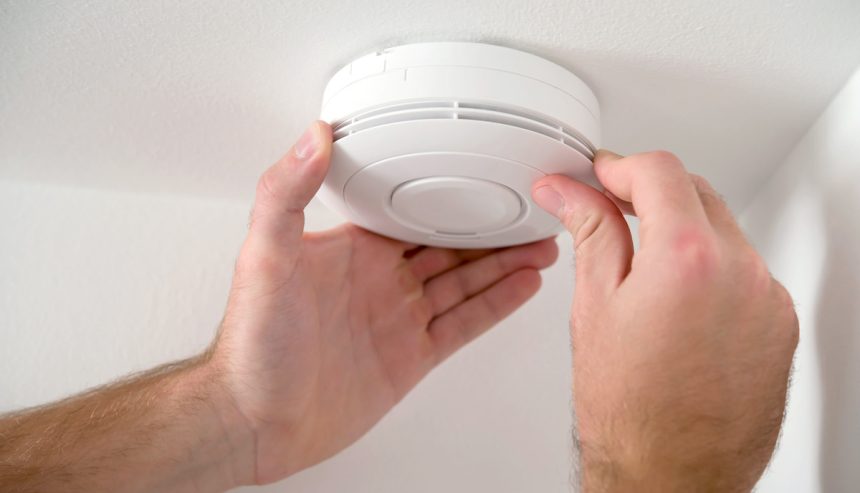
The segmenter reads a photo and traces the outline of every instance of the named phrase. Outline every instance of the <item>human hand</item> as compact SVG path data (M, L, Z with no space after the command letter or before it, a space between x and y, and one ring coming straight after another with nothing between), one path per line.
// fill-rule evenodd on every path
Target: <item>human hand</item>
M304 233L304 209L319 188L327 172L331 150L331 129L326 123L316 122L285 157L266 171L259 181L249 232L238 259L228 305L219 336L209 358L256 440L256 464L251 481L262 483L274 481L330 457L362 436L437 364L518 308L539 289L539 270L552 264L558 255L554 239L505 249L483 250L459 250L427 248L388 239L348 224L324 232Z
M623 158L602 150L595 159L595 172L609 195L557 174L543 179L532 188L535 201L562 220L575 240L576 282L571 318L574 359L574 400L584 491L749 491L762 473L774 449L783 416L792 357L798 340L798 323L789 294L770 274L761 258L747 242L727 207L704 179L687 173L678 158L666 152L652 152ZM640 248L634 255L630 232L618 207L633 209L640 219Z

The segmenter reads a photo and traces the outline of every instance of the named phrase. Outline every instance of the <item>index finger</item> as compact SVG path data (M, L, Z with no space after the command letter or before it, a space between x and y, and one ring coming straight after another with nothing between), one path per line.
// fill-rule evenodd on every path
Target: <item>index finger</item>
M659 237L668 241L673 241L677 233L687 230L692 227L705 227L710 229L710 225L697 190L680 160L670 153L662 151L637 154L624 157L602 150L595 155L594 170L599 180L607 190L620 200L632 203L635 213L640 219L640 237L643 248L654 242L660 243Z

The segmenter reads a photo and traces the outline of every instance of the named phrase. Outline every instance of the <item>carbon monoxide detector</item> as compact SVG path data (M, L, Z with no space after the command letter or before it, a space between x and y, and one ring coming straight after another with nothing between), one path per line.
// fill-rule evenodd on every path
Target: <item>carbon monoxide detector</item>
M563 67L526 52L488 44L457 42L436 42L398 46L363 56L337 71L324 89L321 118L333 126L334 147L329 171L319 194L321 201L353 223L385 236L423 245L460 248L500 247L536 241L560 232L560 222L531 201L530 185L548 174L564 174L600 189L591 165L600 137L599 105L593 93L583 81Z

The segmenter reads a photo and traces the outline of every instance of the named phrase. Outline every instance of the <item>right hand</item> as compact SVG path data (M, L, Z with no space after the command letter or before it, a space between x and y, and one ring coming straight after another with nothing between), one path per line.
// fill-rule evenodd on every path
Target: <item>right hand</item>
M584 491L749 491L762 473L773 452L783 418L789 374L798 336L798 322L789 294L770 274L763 260L747 242L726 205L704 179L688 174L679 160L669 153L655 152L622 157L602 150L595 159L595 171L608 195L561 175L546 177L533 186L534 201L561 219L575 240L576 282L571 322L574 357L574 399ZM619 208L632 208L640 219L640 248L634 255L630 232Z

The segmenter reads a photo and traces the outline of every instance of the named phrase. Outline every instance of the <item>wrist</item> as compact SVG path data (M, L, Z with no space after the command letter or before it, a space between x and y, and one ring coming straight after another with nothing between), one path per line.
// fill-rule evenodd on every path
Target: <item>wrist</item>
M175 383L177 392L181 399L198 401L199 405L191 418L195 421L188 426L196 428L200 441L195 450L194 468L207 477L205 483L212 484L219 492L240 486L256 484L256 437L247 420L238 407L233 396L224 380L223 372L212 358L207 354L194 361L187 370L179 375Z
M669 493L692 491L697 488L689 488L691 482L666 464L643 460L635 461L630 460L620 453L591 450L586 447L580 452L582 492L587 493L619 493L633 491L648 493L654 492ZM692 486L703 486L703 484L692 482Z
M599 443L580 443L580 455L582 487L583 493L609 493L635 491L644 493L655 492L667 493L697 491L719 491L734 492L749 491L752 485L742 473L743 468L732 464L727 455L709 447L704 443L675 443L667 436L649 441L641 441L632 433L616 440L606 435Z
M242 478L239 484L267 484L284 478L309 467L332 455L326 450L328 430L314 419L319 413L308 411L308 402L295 400L288 386L270 387L259 376L259 369L250 370L238 351L233 353L227 344L220 342L202 357L204 380L216 382L213 401L217 403L218 414L225 423L226 436L241 444L241 453L236 456L237 477Z

